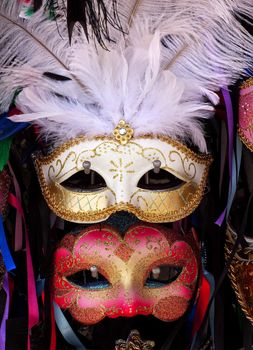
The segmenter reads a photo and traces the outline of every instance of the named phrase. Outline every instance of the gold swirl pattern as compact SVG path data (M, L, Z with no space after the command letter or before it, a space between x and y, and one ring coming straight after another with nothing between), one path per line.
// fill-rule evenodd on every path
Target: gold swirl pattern
M150 222L166 222L178 220L190 214L198 205L203 195L211 157L207 155L198 155L179 143L169 138L161 137L152 138L147 136L143 136L129 141L126 145L122 145L109 138L105 139L97 138L89 140L78 138L58 148L48 156L36 158L35 163L42 191L47 203L54 213L64 219L70 221L82 223L98 222L104 220L113 213L122 210L129 211L142 220ZM160 160L162 168L185 182L181 187L165 190L145 190L138 187L138 182L143 175L153 169L153 160ZM82 170L84 161L89 161L93 170L102 176L106 183L106 187L98 191L88 191L82 192L68 189L61 184L69 177Z
M51 181L55 181L52 179L56 179L59 181L61 178L62 177L66 175L67 173L62 174L62 172L66 164L71 158L71 157L73 158L72 161L75 161L76 157L76 156L75 152L70 152L65 159L63 163L61 159L57 159L55 166L51 165L50 166L48 170L48 177ZM74 168L68 170L68 173L75 169L75 167L72 167Z
M171 162L175 162L176 160L176 159L172 157L175 156L180 160L185 175L187 176L188 180L192 180L195 178L196 174L197 171L196 166L191 160L190 162L188 156L181 157L183 156L177 151L171 151L169 154L169 160L170 158ZM191 171L192 168L192 173Z

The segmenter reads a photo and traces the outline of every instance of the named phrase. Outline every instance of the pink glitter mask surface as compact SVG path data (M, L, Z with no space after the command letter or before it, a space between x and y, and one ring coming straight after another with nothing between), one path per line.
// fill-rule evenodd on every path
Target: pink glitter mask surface
M238 132L240 136L241 139L248 148L253 152L253 78L250 78L242 84L240 92L239 107L239 123Z
M93 226L77 234L67 234L61 242L55 253L54 262L54 270L52 283L54 300L62 309L67 309L75 319L84 324L95 324L107 316L113 318L121 316L128 317L134 316L139 314L148 315L152 314L159 319L165 321L174 321L183 315L187 309L196 287L199 270L199 252L191 231L185 237L170 229L148 224L140 224L129 229L125 235L124 240L113 228L106 226ZM86 274L81 283L77 276L84 276L84 270ZM91 275L95 273L97 277L92 279Z

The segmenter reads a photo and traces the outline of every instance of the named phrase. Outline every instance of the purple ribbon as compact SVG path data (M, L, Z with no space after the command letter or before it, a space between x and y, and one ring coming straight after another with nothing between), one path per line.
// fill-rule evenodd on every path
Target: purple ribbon
M3 350L5 349L6 339L6 322L8 318L9 312L9 299L10 301L9 292L8 274L7 271L4 277L3 286L4 290L6 293L6 302L3 316L0 328L0 349Z
M225 102L227 119L228 137L228 153L229 173L229 191L231 191L232 172L233 152L233 145L234 127L233 108L231 98L228 89L222 89L222 91L223 97ZM219 226L221 226L225 218L227 211L228 207L227 204L225 208L215 223Z

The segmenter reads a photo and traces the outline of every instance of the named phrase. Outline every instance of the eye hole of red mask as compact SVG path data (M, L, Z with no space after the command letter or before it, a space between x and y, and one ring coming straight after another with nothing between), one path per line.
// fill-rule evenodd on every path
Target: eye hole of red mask
M156 267L150 271L149 277L147 279L145 283L145 286L152 288L162 287L167 285L171 283L177 279L181 273L183 269L182 267L176 266L166 265L162 265Z
M173 266L167 265L156 266L151 272L150 270L149 276L146 281L144 285L150 288L155 288L164 286L169 284L176 280L179 276L182 271L182 267ZM67 280L73 284L84 289L95 290L105 288L109 288L111 285L107 279L100 273L98 272L96 277L93 277L90 270L82 270L71 275L66 277Z
M101 273L97 272L97 276L93 278L91 271L89 270L83 270L76 272L76 273L66 277L67 280L73 284L84 289L95 290L101 289L104 288L108 288L112 285L109 282Z

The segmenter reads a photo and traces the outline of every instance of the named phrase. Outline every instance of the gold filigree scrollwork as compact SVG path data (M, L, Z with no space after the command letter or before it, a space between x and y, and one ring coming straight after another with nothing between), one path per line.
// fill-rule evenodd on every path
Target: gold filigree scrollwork
M70 169L65 173L62 174L62 172L65 166L69 159L73 156L73 162L75 161L77 156L75 152L71 151L73 152L69 152L69 153L66 157L62 163L62 161L61 159L57 159L55 165L50 165L48 171L48 179L49 177L50 181L54 181L57 179L58 181L67 174L77 168L75 166Z
M189 157L187 156L182 157L182 155L177 151L170 151L168 157L171 162L175 162L176 160L177 159L173 158L173 155L176 155L180 161L184 172L187 177L189 181L194 179L197 171L196 166L191 160L189 163ZM193 174L191 173L191 169L193 169Z
M143 148L141 154L143 157L144 158L152 162L153 161L158 159L159 160L163 160L164 164L166 164L166 159L164 155L159 149L153 147L149 147L147 148Z

